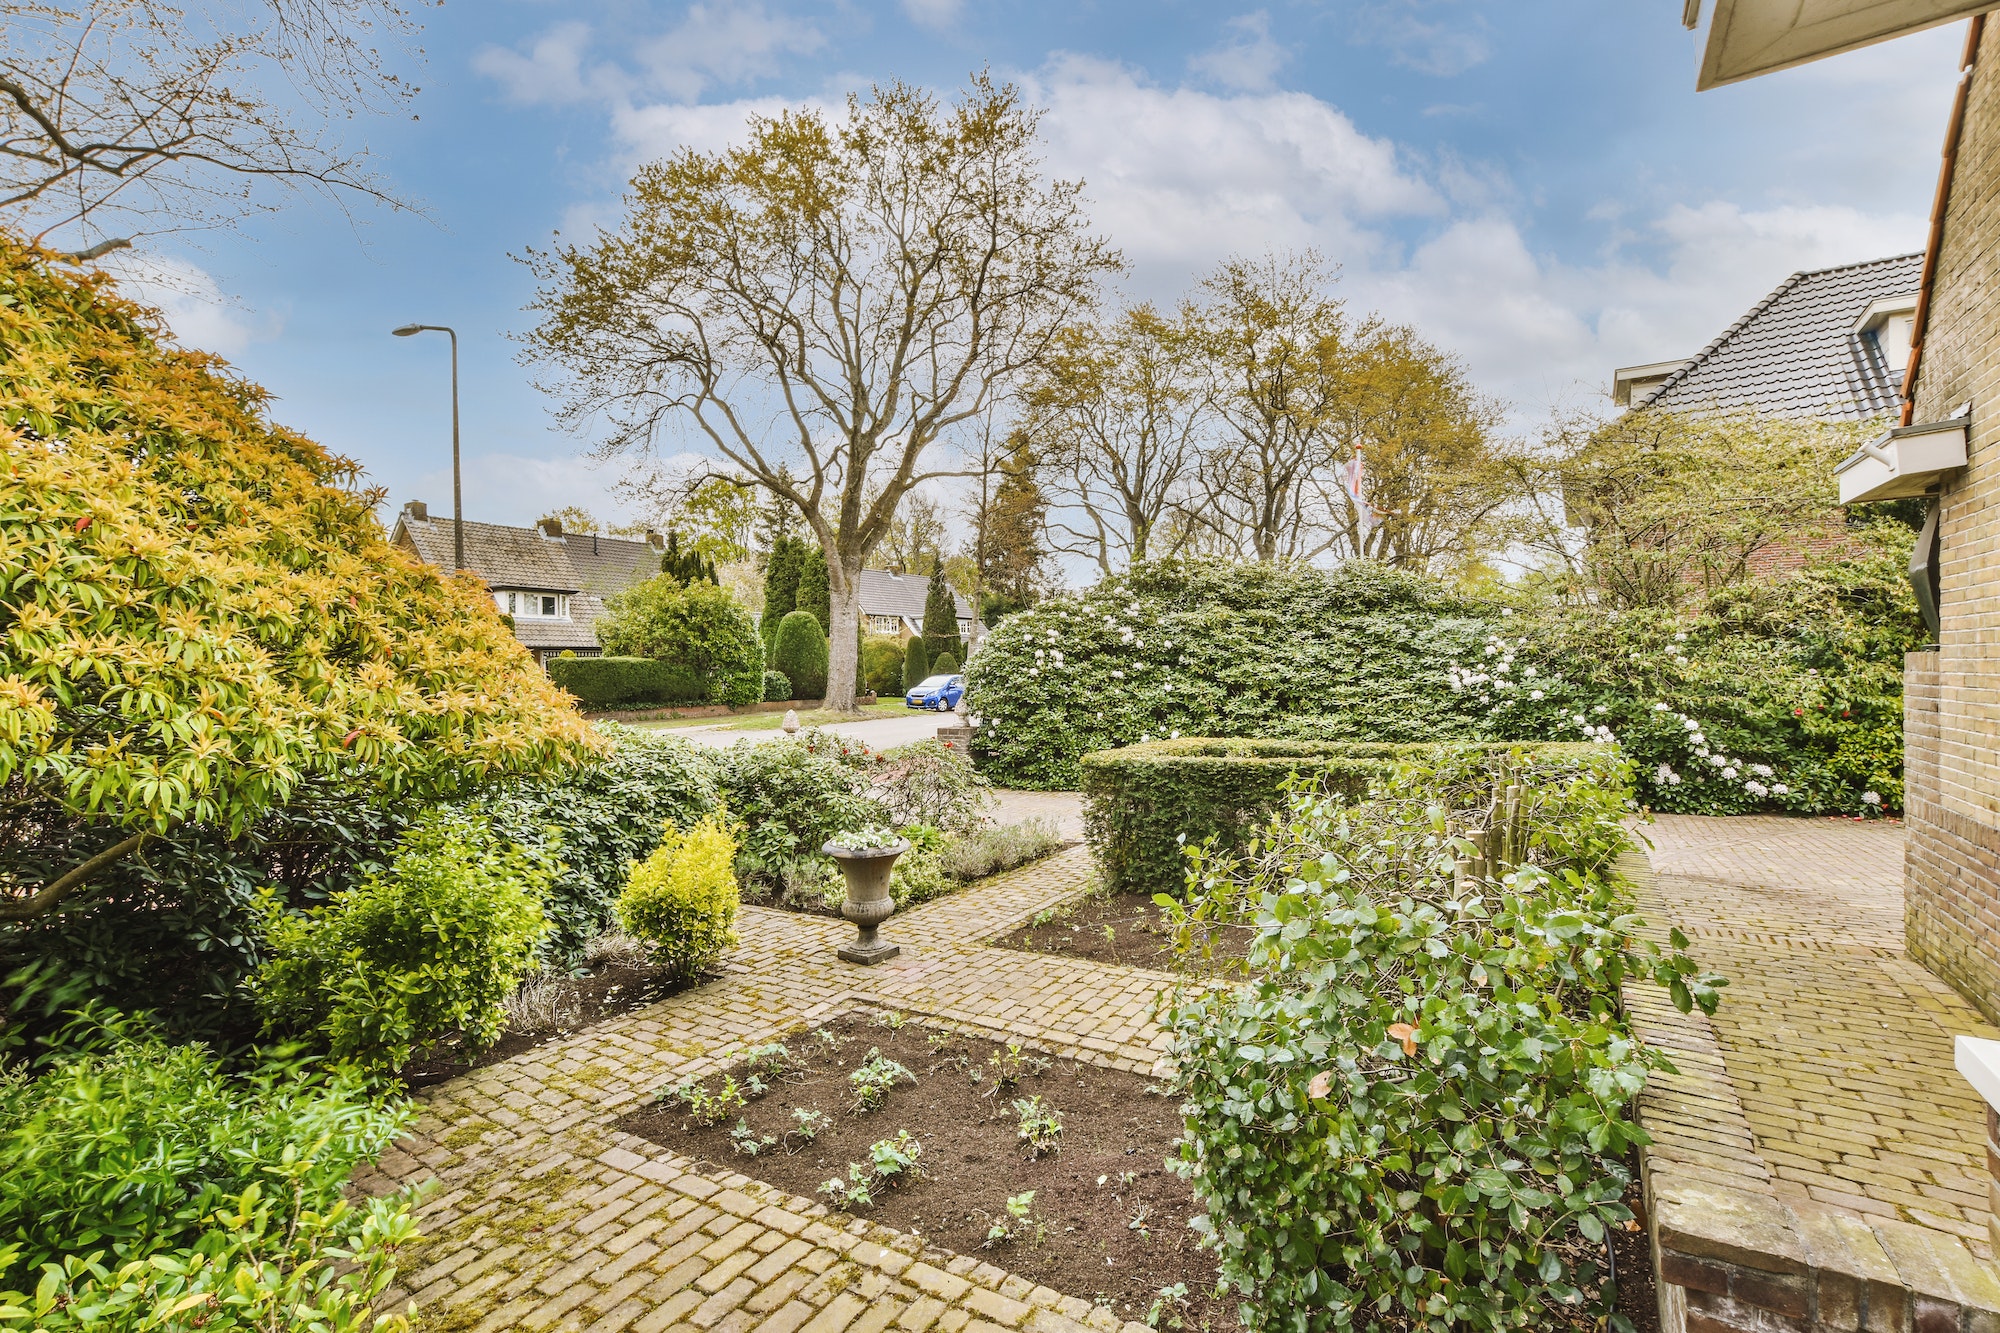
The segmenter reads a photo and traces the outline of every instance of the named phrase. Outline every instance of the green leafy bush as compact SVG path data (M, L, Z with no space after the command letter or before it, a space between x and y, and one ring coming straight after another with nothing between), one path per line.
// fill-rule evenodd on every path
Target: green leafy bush
M760 626L761 638L767 652L774 646L778 625L785 615L799 607L798 593L802 570L809 555L819 555L818 550L806 541L781 532L775 539L765 559L764 604Z
M95 1034L94 1051L55 1058L38 1075L0 1074L0 1298L0 1326L48 1329L183 1327L159 1313L175 1305L199 1310L203 1329L319 1328L344 1331L408 1327L400 1315L376 1325L370 1308L394 1278L393 1256L415 1233L412 1191L355 1204L343 1197L343 1185L356 1164L374 1160L409 1124L409 1108L375 1099L352 1068L317 1069L290 1059L269 1058L231 1075L200 1045L172 1045L128 1020Z
M318 1033L335 1059L351 1059L371 1069L391 1070L406 1062L414 1050L456 1030L474 1052L492 1044L505 1025L504 999L533 967L537 947L548 928L539 902L555 873L549 855L506 842L485 825L462 817L437 813L406 833L390 866L320 909L301 914L273 912L265 932L271 955L254 982L260 1009L272 1030Z
M1086 833L1108 882L1117 888L1179 895L1187 878L1184 848L1213 837L1224 854L1240 848L1284 801L1286 789L1302 777L1351 799L1360 798L1392 772L1398 762L1437 755L1436 745L1185 738L1141 744L1087 755L1082 762ZM1538 753L1589 750L1588 744L1534 746ZM1503 743L1485 743L1480 750L1502 753L1511 747Z
M866 689L884 697L900 693L903 688L902 668L904 651L900 643L893 635L868 635L863 638L860 658L862 679Z
M943 675L958 674L959 665L955 657L948 651L938 658L932 669L932 674Z
M781 671L767 669L764 675L764 700L768 702L788 701L795 697L794 687L790 679Z
M976 771L968 754L951 743L931 738L885 752L875 774L876 795L894 825L925 824L954 835L980 827L992 802L986 780Z
M727 808L742 829L736 863L741 880L765 888L777 887L782 870L800 861L824 862L819 850L835 833L881 821L881 810L867 795L872 758L864 747L830 734L810 730L795 738L757 743L743 741L721 754L719 786Z
M787 614L780 623L771 658L771 668L788 676L798 698L818 699L824 696L829 665L829 643L818 619L810 611L800 610Z
M635 865L618 902L618 916L625 931L649 944L652 958L680 977L693 976L712 966L735 941L734 924L739 898L734 872L736 844L723 814L715 811L684 831L669 829L658 846L644 861Z
M958 631L958 615L956 599L940 563L933 571L926 589L923 636L927 658L932 664L932 673L939 669L934 665L948 655L955 660L963 656L963 644Z
M905 647L904 652L901 692L907 692L931 674L929 666L929 655L922 637L913 635Z
M704 581L685 586L663 574L607 599L605 615L595 628L606 655L650 658L680 666L703 683L703 695L708 701L736 706L757 702L762 696L763 651L755 622L725 589Z
M1477 651L1487 628L1475 607L1423 578L1359 561L1328 571L1299 566L1166 561L1141 565L1077 594L1055 597L1010 617L994 631L967 671L969 699L984 721L973 743L981 769L1002 786L1037 789L1075 788L1084 753L1181 735L1251 737L1295 735L1318 740L1421 741L1483 738L1478 709L1449 685L1450 664Z
M563 657L550 660L547 667L552 680L575 697L580 705L589 709L609 709L624 705L689 703L705 699L708 684L684 666L643 657L604 656L595 658Z
M1025 864L1063 848L1069 843L1053 822L1038 817L1012 824L990 825L966 833L947 842L939 853L941 869L948 877L962 882L978 880Z
M1194 857L1201 898L1255 911L1250 984L1181 993L1167 1016L1187 1123L1179 1164L1205 1210L1195 1225L1219 1252L1223 1277L1245 1297L1240 1315L1254 1333L1308 1333L1382 1324L1426 1330L1543 1328L1596 1316L1629 1333L1601 1259L1606 1232L1627 1222L1625 1153L1641 1137L1627 1110L1665 1056L1634 1041L1619 1008L1622 985L1646 979L1668 988L1679 1006L1714 1010L1720 979L1698 973L1676 931L1666 953L1645 939L1609 857L1622 842L1630 768L1614 754L1444 753L1433 764L1402 764L1376 799L1358 806L1306 783L1296 786L1249 859ZM1491 799L1496 766L1531 790L1527 864L1483 892L1467 893L1454 880L1465 831Z
M819 624L822 637L829 635L831 628L830 589L826 561L823 552L817 547L809 545L799 567L799 580L794 609L811 613Z
M543 947L545 957L561 968L573 965L589 942L612 924L614 905L633 864L658 846L664 827L686 827L715 806L719 765L712 750L664 732L600 722L594 729L607 744L603 755L553 776L495 786L460 807L468 817L487 825L500 840L538 852L554 869L542 898L542 910L551 928Z

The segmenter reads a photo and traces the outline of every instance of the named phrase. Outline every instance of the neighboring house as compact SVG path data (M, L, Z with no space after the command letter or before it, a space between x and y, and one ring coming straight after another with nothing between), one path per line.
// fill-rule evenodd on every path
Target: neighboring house
M924 632L924 611L930 581L928 576L903 575L887 571L865 570L860 573L859 592L860 608L864 629L870 634L895 635L905 642ZM984 637L985 627L978 622L968 599L954 592L958 620L957 631L962 641L974 646Z
M605 599L659 573L664 541L657 532L642 540L564 533L558 521L546 520L532 528L468 521L464 522L465 567L486 582L500 611L512 618L515 636L542 663L566 651L582 657L602 654L594 628L603 613ZM391 540L442 571L452 569L455 527L449 517L431 517L424 502L411 501L398 516Z
M1793 274L1690 359L1621 368L1614 372L1614 400L1621 406L1695 412L1755 412L1778 416L1841 420L1888 419L1900 410L1899 385L1907 360L1924 259L1920 253Z
M1919 253L1794 273L1691 358L1620 368L1613 373L1613 401L1629 409L1723 414L1740 412L1831 421L1890 421L1900 409L1900 379L1908 359L1924 256ZM1811 557L1836 553L1848 543L1840 522L1832 519L1822 531L1774 544L1753 555L1747 573L1758 576L1797 570Z

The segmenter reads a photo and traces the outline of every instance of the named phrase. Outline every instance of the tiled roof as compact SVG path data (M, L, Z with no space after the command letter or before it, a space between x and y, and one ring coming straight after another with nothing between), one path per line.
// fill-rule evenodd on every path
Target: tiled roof
M1874 340L1855 332L1855 323L1874 301L1915 293L1921 278L1921 253L1794 274L1661 384L1642 406L1689 411L1757 411L1776 415L1850 419L1880 418L1896 412L1902 366L1888 366Z
M879 570L862 570L859 580L859 599L861 614L906 617L917 624L923 620L929 583L929 576L901 575ZM954 591L958 619L968 624L972 621L972 608L969 600Z
M544 538L538 530L466 520L464 526L465 565L494 589L534 590L570 593L583 588L565 541ZM454 525L449 516L417 520L405 514L398 518L397 537L406 537L423 561L448 571L453 565Z

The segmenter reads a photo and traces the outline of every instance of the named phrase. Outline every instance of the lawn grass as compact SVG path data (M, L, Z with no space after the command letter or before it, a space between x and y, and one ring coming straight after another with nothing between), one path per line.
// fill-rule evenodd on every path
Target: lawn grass
M709 717L640 721L628 725L651 729L674 729L696 727L708 727L737 732L772 730L782 726L785 714L781 710L733 717ZM901 715L909 711L901 698L877 702L848 713L822 709L800 712L798 721L802 727L869 720Z

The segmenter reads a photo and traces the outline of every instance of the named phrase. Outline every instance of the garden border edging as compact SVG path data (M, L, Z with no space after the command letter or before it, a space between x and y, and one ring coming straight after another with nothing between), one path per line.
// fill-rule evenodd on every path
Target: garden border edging
M1641 1177L1665 1333L2000 1333L2000 1276L1956 1237L1899 1221L1865 1218L1816 1204L1779 1198L1731 1080L1710 1020L1698 1011L1682 1015L1650 981L1633 981L1623 996L1635 1035L1669 1054L1679 1072L1655 1076L1639 1099L1637 1116L1654 1142L1640 1149ZM1645 854L1633 851L1621 859L1621 868L1637 889L1641 911L1661 937L1669 924Z

